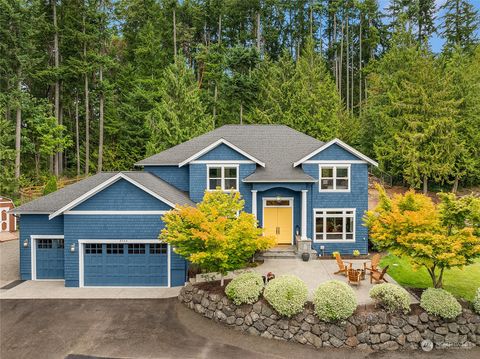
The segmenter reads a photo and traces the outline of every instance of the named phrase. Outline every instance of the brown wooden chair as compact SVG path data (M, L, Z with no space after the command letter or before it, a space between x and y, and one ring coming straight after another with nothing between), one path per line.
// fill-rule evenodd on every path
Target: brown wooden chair
M384 281L384 282L388 282L384 277L387 272L389 266L387 265L381 272L377 270L378 271L371 271L370 274L370 283L373 283L374 280L377 283Z
M364 262L364 270L366 271L368 270L372 272L374 271L378 271L378 267L380 262L381 257L378 253L374 255L373 256L370 261Z
M351 262L348 266L346 265L345 264L341 258L340 254L336 253L335 256L339 270L333 274L337 274L342 273L346 276L347 276L347 272L349 268L350 270L352 266Z
M351 284L360 285L361 281L361 271L349 268L347 272L348 273L347 277L348 279L348 283Z

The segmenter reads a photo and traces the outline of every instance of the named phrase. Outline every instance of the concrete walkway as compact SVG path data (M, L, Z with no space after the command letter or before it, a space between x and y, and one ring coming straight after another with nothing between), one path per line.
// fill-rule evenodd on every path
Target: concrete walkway
M7 284L11 282L19 279L19 242L14 238L8 241L0 242L0 288ZM1 233L4 234L5 232Z
M181 287L167 288L139 288L129 287L114 288L110 287L106 288L65 288L63 280L52 280L50 281L26 281L8 290L0 289L0 299L147 299L170 298L178 296Z
M347 283L347 278L340 274L336 275L333 273L339 270L335 260L312 260L305 262L300 259L297 258L293 259L266 259L263 264L253 269L263 275L269 272L273 273L277 276L288 274L295 275L305 281L309 289L309 299L313 299L313 291L322 283L329 280L339 280ZM376 284L370 284L370 279L367 274L365 280L361 281L361 285L351 285L357 296L358 305L368 305L374 303L369 296L369 290ZM353 264L353 268L358 269L363 268L363 264L366 260L347 260ZM388 274L386 277L389 283L397 284ZM418 302L412 295L412 304Z

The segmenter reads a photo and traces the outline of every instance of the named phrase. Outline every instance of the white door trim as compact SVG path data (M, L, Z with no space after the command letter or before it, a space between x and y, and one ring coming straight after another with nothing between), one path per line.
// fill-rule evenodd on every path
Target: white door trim
M264 228L264 212L266 205L266 201L269 200L287 200L290 202L289 206L267 206L271 208L277 208L275 207L282 208L292 208L292 234L291 243L293 246L294 242L294 235L295 231L294 218L294 197L263 197L262 200L262 228Z
M64 235L31 235L30 237L31 259L31 280L38 280L40 279L37 279L36 256L36 240L39 239L64 239ZM65 245L64 247L64 252L65 250Z
M127 243L125 244L134 243L146 244L155 243L164 243L157 239L90 239L79 239L78 242L79 268L79 287L92 288L122 288L122 286L84 286L84 245L88 243L108 244L111 243ZM167 286L149 286L144 288L171 288L171 248L168 243L167 252ZM140 286L125 286L125 288L143 288Z
M4 232L9 232L10 228L10 216L9 211L12 209L8 207L0 207L0 232L6 231ZM2 231L1 224L3 221L1 218L1 214L3 210L5 210L6 216L5 223L6 221L6 229Z

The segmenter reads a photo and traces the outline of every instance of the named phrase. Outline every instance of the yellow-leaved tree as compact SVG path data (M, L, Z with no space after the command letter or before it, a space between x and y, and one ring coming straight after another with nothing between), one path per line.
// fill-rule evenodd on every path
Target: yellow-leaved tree
M411 190L402 195L396 195L390 199L382 187L378 186L380 201L376 208L367 212L364 218L365 223L369 229L372 242L381 250L386 250L393 254L406 258L416 267L423 266L427 269L435 288L442 287L443 274L445 269L472 264L474 259L480 256L480 198L469 196L458 198L453 194L439 194L441 201L439 205L435 205L430 197L415 192Z
M213 191L206 192L202 201L195 206L179 206L162 216L166 227L161 231L160 239L170 244L176 252L190 262L197 264L203 269L209 272L218 272L222 274L221 286L223 286L223 276L229 271L244 267L257 251L265 250L274 245L274 238L262 236L262 229L257 227L257 222L254 215L243 211L244 201L238 192L231 192Z

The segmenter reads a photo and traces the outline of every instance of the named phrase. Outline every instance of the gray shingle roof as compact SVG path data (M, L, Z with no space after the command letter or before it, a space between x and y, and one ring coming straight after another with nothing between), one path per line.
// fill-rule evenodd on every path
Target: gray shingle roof
M208 146L220 139L226 140L247 153L265 163L265 168L257 167L257 171L244 180L248 182L263 181L303 181L312 182L316 180L304 173L302 169L293 167L293 163L322 146L323 142L283 125L226 125L173 147L136 163L137 166L152 165L177 165Z
M120 172L103 172L92 176L47 195L22 205L11 211L13 213L30 213L34 214L47 213L51 214L57 211L94 188L120 173ZM126 171L121 173L160 196L175 204L194 204L189 198L187 194L148 172L130 171Z

